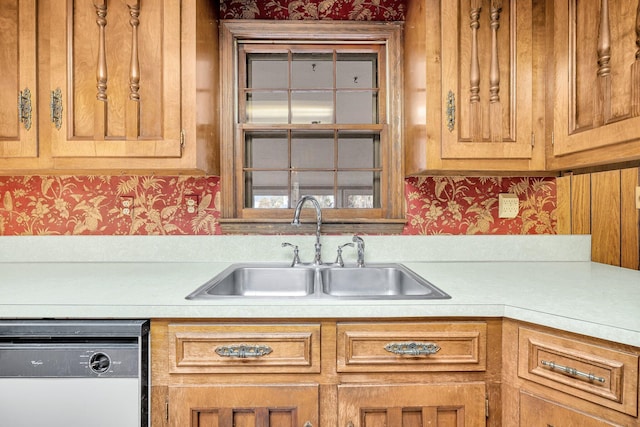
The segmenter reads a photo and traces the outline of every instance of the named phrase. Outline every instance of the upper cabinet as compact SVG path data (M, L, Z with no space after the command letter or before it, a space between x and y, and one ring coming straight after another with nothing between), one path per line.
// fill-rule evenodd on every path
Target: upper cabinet
M0 77L0 100L0 157L9 158L32 158L37 156L37 142L38 126L33 114L36 104L37 95L36 74L36 0L9 0L2 2L0 9Z
M49 164L43 168L28 162L16 162L4 166L8 169L29 171L31 167L49 172L69 172L96 171L107 173L160 171L166 172L217 173L217 94L218 90L217 11L211 2L204 0L181 1L177 0L148 1L136 0L109 1L103 0L87 1L38 1L37 36L34 18L32 31L25 27L20 17L20 42L37 41L39 58L26 54L25 78L36 74L47 100L32 110L40 126L39 150L30 154L48 160ZM11 69L12 80L23 80L23 71L14 79L17 70ZM36 2L15 1L23 8ZM9 124L14 134L18 129L13 118ZM11 81L11 86L22 88L23 84ZM2 123L0 132L5 133L6 126ZM7 14L3 3L2 17ZM5 50L15 48L11 43Z
M429 0L422 2L409 2L405 30L405 71L406 173L414 174L436 171L521 171L544 170L544 91L539 89L544 86L544 5L537 1L456 0L452 1Z
M582 2L575 0L556 0L553 4L554 61L555 89L550 96L554 97L554 122L551 155L548 160L548 169L564 169L640 159L640 3L636 0L605 0Z

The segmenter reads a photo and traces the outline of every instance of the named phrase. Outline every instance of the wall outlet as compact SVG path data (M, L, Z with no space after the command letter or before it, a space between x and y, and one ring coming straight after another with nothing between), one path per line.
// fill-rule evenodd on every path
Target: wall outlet
M635 189L635 201L636 209L640 209L640 186L637 186Z
M119 198L119 202L120 210L121 214L127 216L131 216L133 212L134 201L134 197L132 196L120 196Z
M199 203L199 196L197 195L185 195L185 201L186 209L188 213L193 214L197 212Z
M519 211L519 199L517 195L508 193L500 193L499 196L499 218L514 218L518 215Z

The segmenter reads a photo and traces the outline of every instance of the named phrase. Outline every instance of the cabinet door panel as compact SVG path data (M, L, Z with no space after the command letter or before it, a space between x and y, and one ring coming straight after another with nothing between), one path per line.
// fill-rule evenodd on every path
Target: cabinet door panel
M0 77L0 100L0 157L6 158L17 157L35 157L37 153L36 70L36 0L8 0L2 2L0 9ZM24 94L23 109L22 115L16 107L19 101L19 94Z
M555 94L553 155L564 156L599 149L603 155L583 153L583 157L575 156L580 164L594 164L638 158L638 148L640 141L640 60L635 57L638 51L636 40L640 35L636 27L639 11L636 0L608 0L588 2L580 2L576 0L553 1L554 13L554 34Z
M386 386L376 385L338 385L339 425L359 427L394 426L399 427L436 426L477 427L486 425L485 412L485 383L465 383L467 384L391 385Z
M601 419L543 399L537 397L529 394L521 392L520 397L520 426L535 427L605 427L620 426Z
M299 427L305 425L318 426L318 385L286 385L215 386L169 387L169 425L176 427L210 427L214 426L227 427Z
M145 2L131 0L86 2L69 0L66 5L61 2L51 2L51 90L62 89L62 115L59 128L52 128L52 153L54 157L179 157L181 153L180 138L181 121L180 102L181 77L180 73L181 3L176 0Z
M489 0L467 1L441 1L442 33L442 101L443 120L442 127L442 158L503 158L531 158L532 109L532 8L531 1L504 1L500 9L491 7L496 3ZM453 111L449 91L454 98Z

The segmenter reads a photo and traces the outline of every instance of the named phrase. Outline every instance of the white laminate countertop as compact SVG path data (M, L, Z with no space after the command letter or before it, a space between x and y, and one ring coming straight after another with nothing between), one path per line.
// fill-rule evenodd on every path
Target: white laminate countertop
M279 246L285 240L299 244L303 262L312 256L313 236L116 237L104 237L0 237L0 318L349 318L422 317L508 317L640 347L640 272L590 262L590 238L586 236L364 236L368 262L401 262L452 296L449 300L338 300L330 298L230 299L190 301L184 297L232 263L250 261L290 261L290 252ZM337 245L350 240L349 236L323 236L323 252L326 260L333 260ZM353 262L355 255L345 248L345 263Z

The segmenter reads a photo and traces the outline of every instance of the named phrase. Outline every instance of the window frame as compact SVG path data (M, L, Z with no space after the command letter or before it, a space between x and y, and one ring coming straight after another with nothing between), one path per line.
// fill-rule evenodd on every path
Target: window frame
M384 98L384 111L380 111L380 151L382 171L381 176L381 207L366 209L323 209L323 232L353 232L395 234L401 232L405 223L402 130L402 23L390 22L280 21L222 20L220 27L220 60L221 72L220 95L221 177L221 208L220 225L223 233L289 234L293 232L314 231L314 223L295 231L290 225L294 209L274 209L244 208L243 183L244 144L243 131L252 129L250 125L240 123L238 116L238 44L243 41L285 44L292 42L340 45L371 44L384 45L380 58L381 79L379 96ZM315 215L306 211L303 215L303 223L314 221Z

